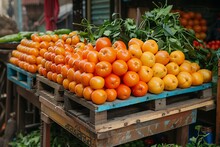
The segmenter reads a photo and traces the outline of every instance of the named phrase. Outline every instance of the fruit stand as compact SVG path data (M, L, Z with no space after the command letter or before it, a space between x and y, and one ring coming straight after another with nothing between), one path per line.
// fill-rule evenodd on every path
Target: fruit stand
M193 45L193 41L198 39L194 34L176 23L178 17L178 13L170 13L172 6L162 7L145 14L142 26L136 26L134 22L130 19L125 20L118 18L112 21L107 21L94 32L91 24L84 20L82 25L87 25L86 31L74 31L67 29L62 29L53 31L32 33L29 37L20 38L20 42L15 49L11 52L10 63L7 63L7 77L8 81L7 90L7 113L12 112L12 101L16 101L15 111L16 113L18 133L25 130L25 102L30 103L39 110L42 130L41 146L50 147L50 127L53 122L61 126L87 145L90 146L114 146L121 145L126 143L171 130L176 131L175 142L178 144L184 146L188 143L189 135L189 125L197 122L197 110L210 111L208 110L215 108L215 93L213 93L212 71L215 66L214 53L208 50L201 48L196 49ZM151 29L147 27L147 22L153 20L152 24L156 23L163 24L162 20L167 21L167 17L170 17L169 25L162 26L153 24ZM13 90L13 86L16 94L15 97L12 96ZM121 30L125 30L125 32L116 32ZM151 20L146 20L151 16ZM118 23L117 27L113 26ZM5 118L8 120L9 116Z

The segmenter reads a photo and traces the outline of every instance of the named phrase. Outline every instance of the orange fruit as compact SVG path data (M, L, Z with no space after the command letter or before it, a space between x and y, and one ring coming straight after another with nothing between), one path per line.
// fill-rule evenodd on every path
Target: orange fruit
M83 92L84 86L80 83L78 84L76 84L75 89L74 88L75 94L79 97L83 97Z
M163 64L159 63L155 63L152 68L153 72L153 76L156 77L163 78L167 73L167 69Z
M88 86L84 88L83 92L83 96L86 100L90 101L88 100L91 100L91 95L94 90L89 86Z
M156 94L158 94L162 92L163 92L164 88L164 82L161 78L157 77L152 77L150 81L148 83L149 92Z
M107 101L110 102L115 101L117 97L117 93L115 89L107 89L105 90L107 94Z
M101 89L96 89L98 90L94 90L91 95L91 98L92 102L98 105L104 104L106 102L107 98L107 92L106 94L105 90Z
M192 76L192 85L196 86L204 84L203 83L204 79L202 73L198 72L195 72L191 74Z
M90 87L93 89L102 89L104 87L105 83L105 81L103 77L97 76L95 76L91 78L90 81Z
M178 75L180 71L179 65L178 64L174 62L171 62L166 65L168 75L169 74Z
M133 44L135 44L141 47L142 47L143 43L143 41L137 38L131 38L128 43L128 47L129 46Z
M151 40L146 40L143 44L141 48L143 52L149 51L150 52L154 54L156 54L158 51L158 45L156 41L154 40L153 40L149 39Z
M171 74L167 74L163 79L164 83L164 89L167 90L175 90L177 88L178 84L178 80L176 76Z
M191 69L192 73L195 72L197 72L200 68L199 64L195 62L194 62L192 63L191 64Z
M177 63L179 65L183 63L185 59L185 56L183 52L179 50L175 50L177 51L172 51L170 54L170 61L173 62Z
M178 83L178 87L181 88L189 88L192 84L192 75L190 73L183 71L181 72L177 75Z
M140 58L142 54L142 51L140 46L136 44L133 44L128 47L128 51L130 52L132 58L133 57Z
M191 63L186 62L182 63L179 67L180 67L180 71L185 71L191 73L192 71Z
M212 72L210 70L206 69L201 69L197 71L203 75L203 79L205 83L207 82L211 82L212 80Z
M148 51L145 52L141 55L140 60L142 61L142 65L146 66L151 67L155 64L155 59L156 61L154 54Z
M157 63L160 63L164 65L168 64L170 59L169 54L168 52L164 50L162 50L158 51L155 55L155 60L156 58L155 62Z

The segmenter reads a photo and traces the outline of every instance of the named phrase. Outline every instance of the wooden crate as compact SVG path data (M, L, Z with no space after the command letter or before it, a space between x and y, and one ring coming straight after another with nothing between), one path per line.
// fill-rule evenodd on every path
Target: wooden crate
M20 86L29 90L35 90L36 88L36 74L33 74L22 69L12 64L8 63L7 66L7 78L11 81L15 83Z
M58 104L58 102L62 102L64 100L63 96L64 94L64 90L63 86L59 84L52 81L51 81L43 76L39 75L37 75L37 94L40 96L42 96L55 103Z
M132 114L138 116L139 114L141 115L148 110L153 111L163 110L168 108L172 104L179 104L183 105L188 102L195 101L199 101L197 102L204 101L200 98L208 98L212 99L211 83L207 83L200 86L195 86L190 88L184 89L179 89L172 91L165 91L162 93L157 95L155 94L148 94L142 97L135 97L131 96L128 100L117 100L113 102L107 102L102 105L96 105L91 102L77 96L67 91L64 92L64 108L67 115L80 119L95 128L97 125L105 123L112 122L116 120L119 124L121 119L125 119L127 116ZM137 122L143 120L136 119ZM126 126L128 124L124 123L126 124L121 124Z

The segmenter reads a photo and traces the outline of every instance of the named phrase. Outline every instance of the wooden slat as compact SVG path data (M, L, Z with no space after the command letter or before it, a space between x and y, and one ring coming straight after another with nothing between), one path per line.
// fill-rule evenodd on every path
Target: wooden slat
M214 104L214 100L209 98L207 99L195 99L189 100L182 102L172 104L168 106L167 107L165 110L156 111L145 111L138 113L130 115L125 116L127 117L122 117L118 120L109 121L106 123L94 126L97 131L98 132L103 132L107 131L124 127L125 125L128 126L134 124L135 124L138 122L144 122L166 116L173 115L178 113L187 111L203 107L208 105L212 105Z
M91 102L89 102L82 98L74 97L74 95L69 93L68 91L63 92L70 98L80 104L83 105L91 110L96 110L94 111L99 112L114 109L123 107L136 104L150 101L159 99L168 98L173 96L177 96L183 94L192 93L190 92L195 92L206 89L211 87L211 83L207 83L199 86L193 86L189 88L183 89L177 89L173 91L165 91L160 94L151 94L149 93L142 97L136 97L132 96L128 99L126 100L118 100L118 99L112 102L107 102L101 105L96 105Z

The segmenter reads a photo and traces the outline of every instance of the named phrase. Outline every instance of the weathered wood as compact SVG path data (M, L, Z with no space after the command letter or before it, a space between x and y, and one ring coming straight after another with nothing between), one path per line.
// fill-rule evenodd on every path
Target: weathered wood
M176 143L179 145L186 146L186 145L188 142L189 136L189 132L188 134L189 130L189 126L187 125L182 127L181 127L177 129L176 130Z
M25 125L25 101L19 94L17 97L18 101L17 99L17 112L16 116L17 114L17 120L16 118L17 122L17 133L24 133Z
M48 79L40 75L37 75L37 94L43 96L56 103L57 102L65 100L63 98L64 94L64 90L63 86Z
M216 144L220 144L220 58L218 61L218 77L217 90L216 105L216 136L215 141L216 139Z
M156 111L159 110L165 109L166 107L166 98L163 99L153 100L150 102L150 109L152 109Z
M32 104L39 109L40 109L40 106L39 97L34 93L32 91L19 86L16 86L16 90L18 94L19 95L26 99L26 100Z
M196 111L192 110L187 111L168 116L164 116L145 122L140 122L129 126L125 126L121 128L111 130L107 130L103 132L98 132L83 122L76 119L72 119L65 114L64 110L59 107L57 107L52 103L42 97L40 97L42 111L50 117L54 121L78 138L88 145L94 147L109 147L118 145L135 140L148 136L149 136L166 131L188 125L196 121Z
M41 120L48 124L50 124L52 122L48 115L43 112L41 112Z
M91 110L90 111L90 122L95 125L102 124L102 123L106 123L107 121L107 111L99 112L97 112L97 113Z
M210 88L200 91L199 92L200 98L203 98L212 97L212 88Z
M49 124L43 121L43 125L42 136L43 136L42 145L44 147L50 147L50 130L51 124Z
M214 104L214 100L210 99L191 99L193 100L189 100L186 102L181 102L177 104L177 103L172 104L164 110L155 111L151 110L145 111L138 113L133 114L125 116L126 117L121 117L117 119L108 121L107 123L96 125L95 128L97 131L98 132L104 132L110 130L121 128L125 126L129 126L138 122L145 122L151 120L157 119L161 117L167 116L174 115L178 113L187 111Z

